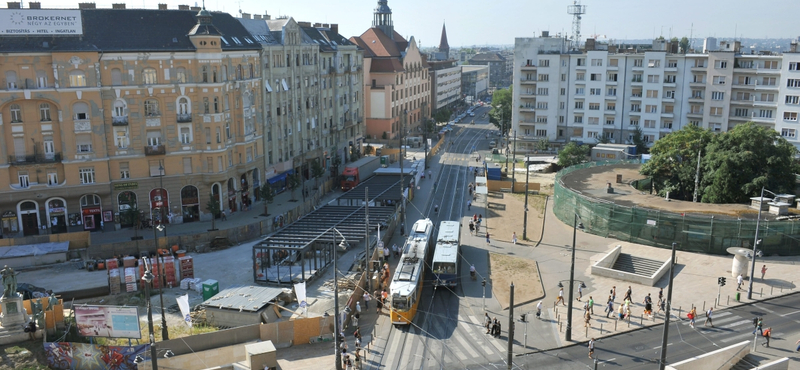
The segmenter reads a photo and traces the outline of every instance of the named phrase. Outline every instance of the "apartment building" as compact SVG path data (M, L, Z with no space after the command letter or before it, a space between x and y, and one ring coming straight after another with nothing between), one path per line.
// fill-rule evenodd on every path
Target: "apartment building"
M456 61L451 59L442 61L428 61L430 68L431 88L431 102L433 102L433 107L434 111L440 109L451 107L460 102L462 94L461 85L461 66L458 66Z
M231 15L184 7L180 10L126 10L121 3L113 9L95 9L91 3L69 10L20 9L6 10L32 16L56 16L71 20L57 27L22 25L18 33L0 37L4 52L0 68L4 81L0 94L0 148L6 155L0 157L0 186L5 194L1 201L3 236L17 236L85 230L94 231L133 224L125 211L134 208L157 221L168 218L173 222L188 222L211 218L204 208L213 193L226 209L236 210L250 202L249 191L262 175L257 169L263 166L262 118L260 113L261 87L258 55L260 47Z
M593 143L604 141L626 143L631 141L633 131L640 127L646 142L651 143L688 124L719 131L726 131L738 123L753 121L773 128L798 147L796 115L799 106L796 97L800 94L800 73L791 68L797 68L798 53L742 55L738 43L721 43L720 49L702 54L680 54L668 52L672 48L667 43L655 41L652 49L644 51L627 50L621 52L611 45L605 50L586 50L575 53L566 52L564 39L545 36L537 38L518 38L515 43L513 128L520 139L518 146L532 150L536 142L546 137L553 145L562 145L570 141Z
M461 65L461 86L462 94L467 102L473 102L484 98L488 95L489 75L489 66L481 66Z
M431 115L431 82L428 63L420 52L413 36L408 41L394 30L391 11L386 0L379 0L374 12L373 25L360 36L351 37L350 40L364 51L363 75L366 134L373 139L394 139L404 135L421 132L421 123Z

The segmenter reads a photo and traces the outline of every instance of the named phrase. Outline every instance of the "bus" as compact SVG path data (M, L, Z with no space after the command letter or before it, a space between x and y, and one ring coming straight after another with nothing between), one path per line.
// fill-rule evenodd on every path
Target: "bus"
M433 222L426 218L415 222L403 247L401 257L390 285L390 318L393 325L407 325L411 323L417 311L423 284L427 253L431 246L433 229Z
M432 267L435 277L434 286L456 287L458 282L460 247L460 223L456 221L442 221L440 224L432 262Z

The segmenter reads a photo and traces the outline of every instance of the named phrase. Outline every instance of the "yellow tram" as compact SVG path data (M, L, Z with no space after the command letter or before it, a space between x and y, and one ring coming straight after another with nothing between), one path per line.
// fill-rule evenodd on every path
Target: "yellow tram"
M403 247L401 258L390 285L390 305L391 309L390 314L391 322L395 325L407 325L411 323L417 311L423 284L427 252L431 246L433 231L433 222L426 218L415 222Z

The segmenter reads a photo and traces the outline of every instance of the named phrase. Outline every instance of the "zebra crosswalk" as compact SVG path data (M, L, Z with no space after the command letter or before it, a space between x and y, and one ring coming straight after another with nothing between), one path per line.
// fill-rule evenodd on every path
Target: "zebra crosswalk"
M752 331L754 328L752 324L753 318L745 318L728 311L723 312L714 312L712 316L712 321L714 326L704 326L705 319L704 315L698 316L695 322L695 328L700 331L702 335L716 342L727 343L735 343L750 339L751 341L755 336ZM690 321L686 320L681 322L681 326L690 326ZM772 336L775 337L781 334L773 332Z

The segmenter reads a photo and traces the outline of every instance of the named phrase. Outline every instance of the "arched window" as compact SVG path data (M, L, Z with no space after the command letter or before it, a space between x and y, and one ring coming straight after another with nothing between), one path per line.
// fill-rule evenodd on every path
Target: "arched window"
M46 122L51 121L51 117L50 106L48 103L41 103L39 107L40 109L40 120L44 122Z
M216 83L217 81L218 83L217 71L217 67L213 67L212 70L212 82Z
M147 99L144 103L144 108L145 116L148 117L153 117L160 116L159 107L158 101L154 99Z
M201 67L201 79L203 83L207 83L208 81L208 66L205 66L205 65Z
M121 100L116 100L114 103L114 108L112 113L114 117L123 117L127 115L126 112L126 105L125 101L120 99Z
M87 206L92 206L99 205L101 204L101 200L99 196L97 195L92 194L88 195L84 195L80 200L80 204L82 207Z
M11 122L22 122L22 118L21 109L20 105L16 104L12 104L10 107L11 118Z
M89 120L89 108L87 104L82 102L78 102L72 105L73 113L73 120Z
M114 68L111 72L112 85L122 85L122 74L120 69Z
M236 79L239 80L243 79L243 68L241 64L240 63L237 67L236 74Z
M17 81L17 75L15 71L6 71L5 74L7 89L10 90L14 90L18 88Z
M176 82L181 83L186 83L187 81L186 69L182 67L178 67L177 69L176 76Z
M153 68L144 68L142 73L142 77L143 83L146 85L150 85L158 83L157 78L156 70Z
M249 77L247 78L253 78L255 77L254 66L251 62L249 65Z
M222 80L224 81L228 81L228 70L227 65L222 65Z
M84 72L79 70L74 70L69 73L70 87L85 87L86 85L86 77Z
M190 114L190 109L189 100L185 97L180 97L178 101L178 114L183 115Z

